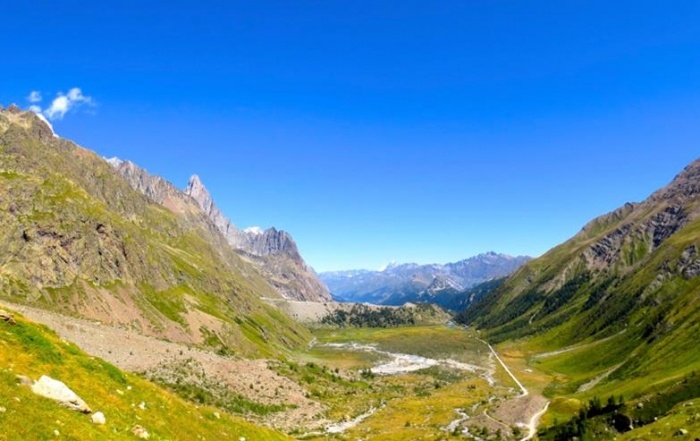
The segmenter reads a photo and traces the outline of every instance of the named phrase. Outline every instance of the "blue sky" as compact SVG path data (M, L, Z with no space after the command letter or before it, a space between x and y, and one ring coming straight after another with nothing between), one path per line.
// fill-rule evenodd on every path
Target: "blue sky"
M292 232L308 262L318 270L378 267L389 261L448 262L491 250L513 254L539 255L577 232L588 220L630 201L640 201L700 155L700 4L696 1L401 1L140 1L88 2L68 1L5 2L0 8L5 38L0 63L0 104L15 102L27 109L29 92L40 91L42 102L33 103L47 110L60 92L64 106L54 106L53 122L56 132L104 155L129 159L183 187L191 173L199 174L223 211L239 226L274 226Z

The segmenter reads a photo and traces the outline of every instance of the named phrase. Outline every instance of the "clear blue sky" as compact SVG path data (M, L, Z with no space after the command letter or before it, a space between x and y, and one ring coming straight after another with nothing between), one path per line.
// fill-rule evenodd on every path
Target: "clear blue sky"
M700 1L400 1L119 1L101 2L37 0L4 2L0 7L4 35L0 57L0 104L15 102L26 108L30 92L39 91L43 99L34 103L46 111L60 92L65 98L52 115L56 132L104 155L129 159L183 187L191 173L199 174L224 212L239 226L274 226L292 232L308 262L318 270L378 267L387 261L448 262L486 251L538 255L576 233L585 222L628 201L639 201L667 182L700 152ZM66 104L71 88L82 91Z

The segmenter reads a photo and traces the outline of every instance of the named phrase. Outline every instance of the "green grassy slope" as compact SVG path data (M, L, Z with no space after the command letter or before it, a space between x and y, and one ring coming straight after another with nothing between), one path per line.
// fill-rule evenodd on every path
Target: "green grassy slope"
M55 439L84 440L132 440L137 439L132 433L133 426L140 425L148 431L152 440L242 439L251 440L285 440L286 436L268 429L257 427L215 408L195 406L134 375L128 374L101 360L87 355L71 344L61 340L45 327L34 324L16 315L16 326L0 320L0 409L0 440L44 440ZM91 422L90 416L65 408L51 400L33 394L28 386L20 385L17 379L18 374L36 380L42 375L48 375L63 382L85 400L94 412L103 411L107 421L105 425L98 426Z
M219 234L196 220L194 214L179 215L149 201L133 189L99 156L64 139L53 137L48 128L31 113L3 111L0 115L0 258L0 296L11 301L39 305L44 308L109 322L161 337L211 346L244 356L274 356L305 343L309 338L308 331L260 300L260 296L276 296L275 292L255 269L238 257Z
M700 368L700 353L697 349L697 340L700 335L700 196L700 161L689 166L668 185L639 204L629 204L590 223L576 236L527 264L493 293L459 316L459 321L480 328L492 342L515 341L515 345L532 355L528 363L556 379L545 390L545 394L554 399L552 409L555 414L572 397L582 403L596 396L623 396L629 400L642 403L653 395L663 396L670 405L656 417L663 417L680 399L673 389L677 383L693 376Z

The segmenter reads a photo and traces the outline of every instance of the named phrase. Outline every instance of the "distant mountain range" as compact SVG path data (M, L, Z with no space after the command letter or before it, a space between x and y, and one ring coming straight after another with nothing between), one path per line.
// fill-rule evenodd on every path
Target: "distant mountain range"
M392 263L380 271L362 270L339 271L319 273L320 278L328 287L335 300L346 302L362 302L386 305L401 305L407 302L428 302L438 304L449 309L459 309L465 306L462 294L468 289L484 282L509 275L532 258L525 256L512 256L492 252L488 252L453 263L420 265L414 263L398 264Z

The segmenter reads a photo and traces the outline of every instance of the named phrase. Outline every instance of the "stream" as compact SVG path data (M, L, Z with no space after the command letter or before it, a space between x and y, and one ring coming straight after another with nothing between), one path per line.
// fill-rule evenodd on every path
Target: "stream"
M385 363L370 368L371 372L377 375L392 375L412 372L436 366L443 366L465 371L474 372L488 372L488 369L478 366L449 359L434 359L411 354L396 353L380 350L375 346L371 345L365 345L352 342L353 343L329 343L322 346L333 348L342 349L346 349L376 353L389 357L391 360Z
M491 385L493 380L490 369L450 359L434 359L411 354L397 353L380 350L375 346L352 342L350 343L327 343L322 346L330 348L369 352L379 354L387 357L391 360L373 367L369 370L376 375L394 375L412 372L436 366L442 366L475 373L480 371ZM349 421L330 425L325 428L326 433L341 433L356 426L376 412L378 408L371 407L368 411ZM459 417L442 429L450 432L469 417L462 409L455 409Z

